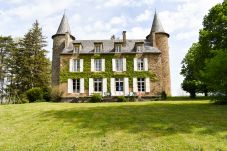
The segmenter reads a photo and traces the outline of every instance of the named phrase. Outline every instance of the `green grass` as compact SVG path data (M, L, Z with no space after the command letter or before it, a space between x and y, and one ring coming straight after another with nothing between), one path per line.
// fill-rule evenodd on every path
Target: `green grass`
M127 151L171 150L176 151L182 151L189 150L193 151L208 150L227 150L227 106L220 106L211 104L207 101L160 101L155 102L114 103L77 104L63 103L39 103L16 105L4 105L0 106L0 150L24 151L29 150L51 151L59 150L66 151L64 150L107 151L114 151L118 150Z

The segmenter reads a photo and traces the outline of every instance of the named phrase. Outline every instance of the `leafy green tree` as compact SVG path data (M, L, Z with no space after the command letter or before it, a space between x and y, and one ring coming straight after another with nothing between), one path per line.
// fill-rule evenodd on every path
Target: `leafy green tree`
M203 48L204 49L208 49L207 52L207 53L211 51L217 50L217 51L224 48L227 48L227 24L227 1L225 0L222 4L218 4L212 8L210 10L208 14L208 15L205 16L203 22L203 28L200 32L199 38L199 42Z
M196 97L196 93L204 93L206 97L208 90L206 86L200 79L200 72L201 62L199 58L196 58L200 55L198 53L201 47L202 46L198 43L194 43L186 55L182 62L182 68L181 73L185 78L181 86L182 86L182 89L189 93L191 98L195 98Z
M214 58L210 59L206 64L205 70L202 73L203 77L207 83L208 87L210 87L213 91L213 92L222 94L226 94L227 96L227 51L222 51L220 50Z
M210 9L209 13L204 18L203 23L203 27L200 31L199 36L199 41L196 43L192 45L187 54L182 62L183 66L182 67L181 73L185 78L183 83L182 84L182 88L186 91L190 93L189 90L194 93L203 93L207 94L209 92L214 91L214 87L212 87L209 83L209 87L208 84L209 82L207 78L203 77L207 77L205 71L208 71L207 66L209 65L208 62L210 62L218 53L220 51L226 50L227 46L227 0L222 3L217 5ZM209 68L209 73L211 69L212 68ZM217 58L215 59L219 59L221 58Z

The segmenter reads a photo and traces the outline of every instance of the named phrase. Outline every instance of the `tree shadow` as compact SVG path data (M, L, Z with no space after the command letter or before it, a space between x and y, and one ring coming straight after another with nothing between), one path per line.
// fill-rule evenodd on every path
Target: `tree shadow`
M91 136L92 135L103 135L108 132L113 131L124 131L128 133L135 133L154 134L157 136L162 136L171 135L179 133L192 133L196 128L201 130L197 132L201 135L211 135L216 134L219 132L227 131L227 112L226 107L213 105L209 104L200 103L192 104L180 104L158 103L153 104L139 105L111 105L92 107L75 107L67 109L45 111L40 114L39 118L46 121L50 118L56 122L63 121L65 125L88 132L92 132Z

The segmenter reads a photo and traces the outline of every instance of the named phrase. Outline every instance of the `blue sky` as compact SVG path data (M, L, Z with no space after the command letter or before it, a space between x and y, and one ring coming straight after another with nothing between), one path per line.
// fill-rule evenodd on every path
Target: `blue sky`
M56 33L59 24L65 9L68 17L72 33L77 39L109 39L113 33L116 37L120 37L123 30L127 30L127 38L132 39L145 38L149 32L151 27L155 8L156 8L165 31L170 34L169 42L170 52L171 86L172 84L172 95L185 95L186 93L182 91L180 85L183 79L183 77L179 74L181 69L181 62L191 45L198 40L198 33L202 26L202 21L204 16L212 6L223 1L224 0L42 0L0 0L0 16L1 20L0 25L0 35L6 36L11 35L14 37L21 37L29 30L36 19L39 21L43 30L43 34L47 37L48 45L46 49L50 52L48 55L51 59L52 41L51 36Z

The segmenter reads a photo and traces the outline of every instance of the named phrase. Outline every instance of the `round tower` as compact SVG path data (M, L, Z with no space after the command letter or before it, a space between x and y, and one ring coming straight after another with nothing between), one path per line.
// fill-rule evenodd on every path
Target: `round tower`
M63 16L60 24L56 34L52 36L53 42L52 59L52 86L56 86L59 85L60 79L60 55L64 48L65 48L66 38L67 33L69 33L71 39L73 40L75 39L71 34L70 28L68 22L66 15L64 14Z
M171 94L171 89L170 74L169 57L169 51L168 38L169 36L165 33L156 33L155 36L156 41L156 45L159 50L161 50L161 54L162 70L162 81L163 85L162 90L166 92L166 94L170 96Z
M162 79L160 79L162 84L162 90L166 92L167 95L171 95L171 88L170 73L169 56L169 47L168 42L169 34L165 32L160 21L156 12L155 13L154 17L150 34L146 38L150 40L152 46L158 48L161 52L161 59Z

